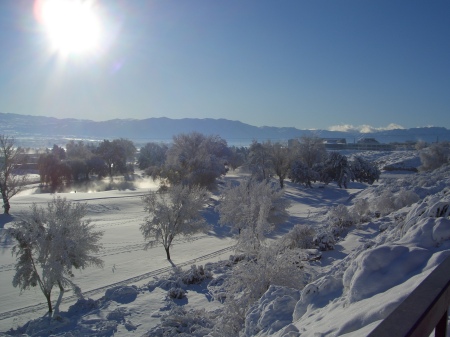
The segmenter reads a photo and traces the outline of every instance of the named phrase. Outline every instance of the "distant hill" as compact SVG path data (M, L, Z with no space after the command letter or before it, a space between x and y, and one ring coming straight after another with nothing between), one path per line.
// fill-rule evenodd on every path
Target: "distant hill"
M237 121L222 119L197 119L193 118L177 119L162 118L134 119L116 119L98 122L90 120L68 119L61 119L50 117L23 115L7 113L0 113L0 133L14 136L18 142L25 143L41 140L50 144L62 139L88 139L97 140L119 138L127 138L139 144L151 141L159 141L170 142L173 136L177 134L195 131L205 134L218 135L227 140L228 144L249 145L253 139L260 141L268 140L277 141L285 141L305 135L315 135L325 138L344 138L351 144L362 138L374 138L381 143L401 142L422 140L429 142L441 141L445 140L450 141L450 130L442 127L430 127L407 129L400 129L367 133L333 131L323 130L302 130L291 127L257 127Z

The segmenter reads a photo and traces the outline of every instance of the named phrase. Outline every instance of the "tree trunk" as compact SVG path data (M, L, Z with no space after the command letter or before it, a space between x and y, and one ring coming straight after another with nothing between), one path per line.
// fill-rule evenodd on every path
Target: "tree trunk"
M44 293L45 296L47 300L48 308L49 309L48 312L51 313L52 313L53 309L52 308L51 297L51 293Z
M280 188L283 189L284 187L284 179L280 176L279 178Z
M4 189L2 189L1 194L2 194L3 206L4 210L4 214L9 214L10 206L10 204L8 198L6 194L6 190L5 192Z
M167 260L171 261L170 252L169 251L170 247L164 247L166 252L167 258Z

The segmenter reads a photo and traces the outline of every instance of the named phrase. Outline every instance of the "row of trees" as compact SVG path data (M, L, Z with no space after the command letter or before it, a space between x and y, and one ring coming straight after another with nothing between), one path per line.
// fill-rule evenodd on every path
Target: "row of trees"
M38 167L41 183L48 185L54 190L63 184L72 181L88 180L90 176L95 175L101 178L109 175L111 177L117 174L127 174L133 172L133 166L136 150L134 144L129 140L121 138L122 139L105 140L96 145L91 143L77 142L71 141L67 144L65 149L56 145L46 153L40 155L38 162Z
M211 190L215 188L217 183L217 178L226 173L229 168L234 169L241 167L251 172L253 178L260 181L267 180L272 176L276 176L282 189L285 179L289 178L295 182L304 184L312 188L312 182L319 181L326 183L333 181L337 182L340 187L346 187L349 181L358 181L371 184L379 178L380 171L372 164L357 156L351 162L343 155L337 152L327 152L322 140L317 137L304 137L297 143L290 147L278 143L253 141L249 148L228 147L226 141L217 136L205 136L196 132L189 134L182 134L174 137L173 143L170 147L164 144L149 143L141 149L138 159L138 166L154 178L164 179L168 184L198 185Z

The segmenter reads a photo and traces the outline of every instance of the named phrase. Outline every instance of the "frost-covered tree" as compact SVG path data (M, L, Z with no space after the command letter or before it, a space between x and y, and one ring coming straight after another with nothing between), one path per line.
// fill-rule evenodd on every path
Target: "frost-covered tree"
M110 177L117 173L124 174L128 173L129 169L127 165L128 160L133 162L136 151L136 149L132 141L125 139L121 138L119 139L114 139L113 141L105 140L101 142L96 150L96 152L106 163L108 167Z
M280 188L284 188L284 181L288 174L291 166L292 159L292 155L288 148L280 143L274 143L269 147L271 159L271 163L273 171L279 179Z
M318 172L312 168L309 168L304 162L300 160L295 160L292 164L290 169L289 176L292 182L297 183L303 184L307 187L312 188L312 182L316 182L321 178Z
M166 192L155 193L151 192L142 197L145 211L150 214L140 226L140 230L143 235L145 240L150 240L145 246L145 250L161 242L166 252L167 259L171 261L170 250L174 239L180 236L189 237L200 232L206 232L209 227L201 213L208 199L208 193L206 189L195 186L192 187L179 185L171 186Z
M266 235L273 229L274 225L278 224L286 220L288 216L286 209L289 205L289 201L283 197L283 191L275 187L272 183L265 181L259 182L253 179L241 182L238 186L228 185L224 190L220 198L220 202L217 208L220 218L219 222L223 225L228 225L238 232L238 247L246 252L251 252L258 250Z
M272 161L271 152L270 150L272 145L270 141L262 143L258 143L255 139L249 147L249 152L247 160L247 165L252 173L253 177L259 180L264 180L269 178L273 168Z
M353 174L351 168L349 164L346 156L341 154L338 152L331 152L321 168L321 172L320 173L321 177L321 181L327 183L330 181L335 181L340 188L347 188L348 184L353 178Z
M230 149L230 156L228 159L228 164L231 169L234 170L239 167L243 165L247 160L249 151L247 147L241 147L231 146Z
M218 178L226 173L226 163L230 153L226 141L218 136L206 136L200 133L194 132L189 134L181 134L173 137L173 143L167 152L166 163L160 174L161 178L167 178L171 184L180 184L192 186L198 185L210 189L215 189Z
M371 185L379 179L381 173L379 169L372 163L356 155L350 163L350 169L352 172L352 179L361 182L367 183Z
M75 142L74 140L70 140L66 145L66 152L68 159L74 160L75 159L86 161L93 156L92 150L94 149L90 147L82 141ZM59 159L65 159L63 158L59 157L61 158Z
M450 161L450 142L442 142L440 143L434 143L428 147L423 148L419 153L419 156L422 164L419 168L419 170L424 171L428 171L433 170L442 166Z
M0 193L2 198L4 213L9 215L10 205L10 199L23 189L27 181L27 176L23 174L21 175L17 174L17 171L20 164L20 157L23 153L22 149L14 146L14 138L0 134Z
M165 162L166 158L166 154L168 150L168 146L163 143L150 142L140 149L138 158L138 162L139 168L143 170L152 167L161 167Z
M299 144L295 146L294 150L296 154L296 158L302 162L307 168L312 169L314 165L318 164L322 162L327 159L327 154L325 146L322 139L316 136L304 136L300 138Z
M58 197L49 202L46 209L33 204L29 213L6 230L6 234L17 241L11 250L17 259L15 267L16 273L13 280L13 287L19 287L21 291L34 287L39 286L47 301L49 312L53 310L51 299L52 289L56 286L60 288L59 303L62 298L65 287L71 286L76 294L81 296L81 290L75 285L71 279L74 269L84 269L89 266L103 266L103 261L92 254L98 252L101 248L99 241L104 232L94 230L89 220L83 220L87 212L87 204L74 203Z

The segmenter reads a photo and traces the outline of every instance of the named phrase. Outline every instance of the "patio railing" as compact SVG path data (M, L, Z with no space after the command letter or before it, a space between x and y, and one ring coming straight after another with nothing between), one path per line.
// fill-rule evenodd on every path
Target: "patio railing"
M446 337L447 327L448 310L450 301L450 255L438 266L433 271L400 305L373 330L368 336L371 337L384 337L388 336L403 337L409 336L414 337L428 337L435 330L435 337Z

